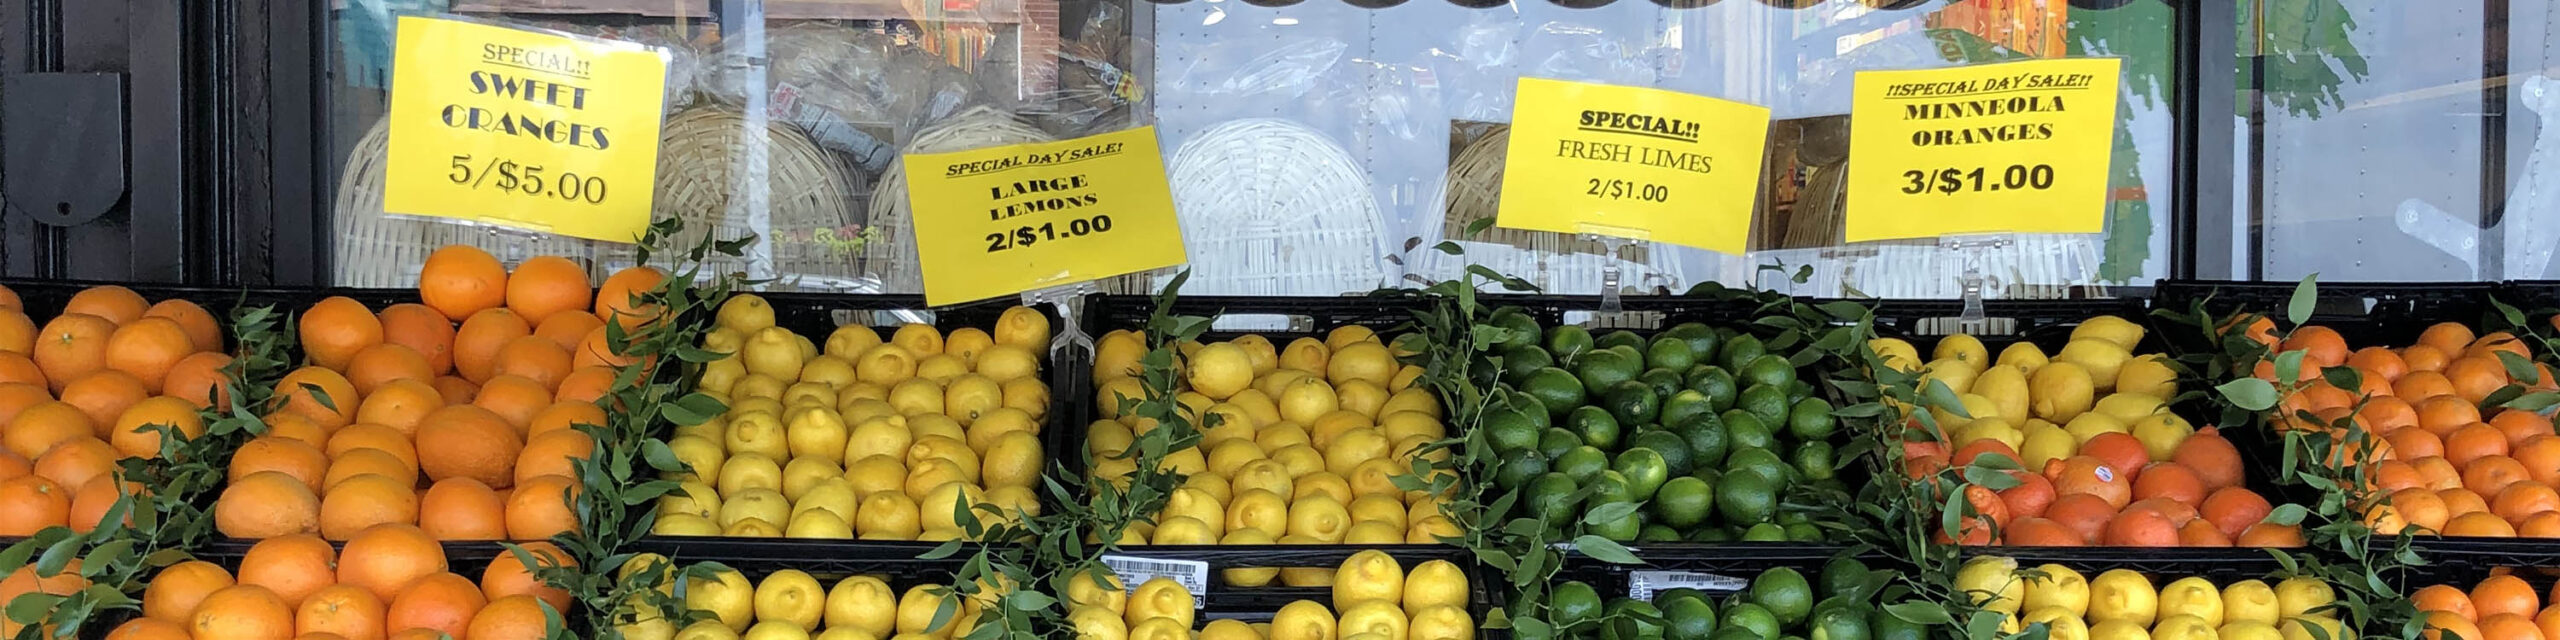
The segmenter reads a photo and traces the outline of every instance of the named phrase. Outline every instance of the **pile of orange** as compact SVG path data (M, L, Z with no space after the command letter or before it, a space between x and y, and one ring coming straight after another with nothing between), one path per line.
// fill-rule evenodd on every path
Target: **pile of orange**
M2048 461L2040 474L2011 471L2021 484L1998 492L1976 484L1965 488L1976 515L1966 520L1957 540L1965 544L2001 544L2017 546L2246 547L2291 547L2304 545L2299 527L2266 521L2273 507L2263 496L2241 485L2242 469L2236 448L2210 426L2181 441L2170 455L2156 460L2134 438L2117 433L2103 434L2084 443L2076 456ZM1958 450L1954 464L1969 464L1976 455L2013 455L2002 442L1985 440Z
M342 551L311 535L289 535L261 541L246 554L236 575L210 562L188 561L161 570L142 594L142 615L107 634L109 640L235 640L305 638L420 640L443 638L486 640L538 639L545 637L546 606L558 613L571 605L568 592L546 586L512 554L500 554L476 580L451 572L442 545L415 526L386 523L357 534ZM524 545L530 554L565 564L573 561L556 547L540 542Z
M2346 430L2331 425L2350 415L2372 440L2351 456L2339 446L2343 463L2371 465L2364 471L2373 491L2384 496L2367 510L2366 523L2382 533L2395 534L2405 530L2461 536L2512 537L2560 537L2560 440L2549 417L2527 411L2479 406L2484 398L2518 381L2511 378L2497 351L2532 358L2524 342L2502 331L2479 336L2458 323L2442 323L2426 328L2416 344L2403 348L2367 347L2351 352L2336 331L2316 326L2301 327L2277 347L2280 351L2303 350L2306 386L2279 405L2281 429L2324 431L2344 443ZM2361 390L2342 390L2315 376L2330 367L2349 367L2360 373ZM2538 381L2523 385L2540 390L2558 389L2549 366L2536 365ZM2297 411L2310 411L2325 424L2311 424L2294 417ZM2261 376L2272 376L2272 368L2262 368Z
M99 286L74 294L61 313L39 327L25 312L17 294L0 286L0 535L25 536L51 526L68 526L85 533L97 525L121 493L113 477L120 458L161 455L161 432L142 429L147 425L171 426L191 436L204 432L199 411L213 403L225 382L223 368L229 364L220 323L201 307L180 299L152 303L124 286Z
M611 391L616 367L631 363L606 346L607 321L637 328L654 320L653 310L637 308L633 295L654 288L665 276L644 266L621 270L593 288L582 265L550 255L527 260L510 270L478 248L456 245L437 250L424 265L418 291L424 304L393 304L377 311L344 296L325 299L298 313L299 338L306 364L282 377L262 435L244 444L231 458L228 487L215 504L217 529L229 537L256 539L307 532L338 541L383 523L415 524L438 540L543 539L576 527L568 495L577 485L572 461L591 455L595 443L573 425L605 423L598 400Z
M2427 627L2423 637L2429 640L2447 639L2456 634L2465 639L2542 640L2560 638L2560 586L2554 589L2547 600L2523 579L2502 573L2481 581L2468 592L2451 585L2434 585L2420 589L2411 596Z

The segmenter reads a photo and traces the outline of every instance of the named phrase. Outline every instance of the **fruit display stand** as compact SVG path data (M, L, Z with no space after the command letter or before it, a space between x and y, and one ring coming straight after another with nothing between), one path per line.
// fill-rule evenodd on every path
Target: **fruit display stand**
M2250 639L2346 637L2331 604L2338 599L2335 587L2317 579L2284 576L2253 566L2199 565L2167 570L2147 570L2068 561L2033 564L2004 556L1981 556L1968 560L1955 578L1955 587L1982 608L2014 614L2016 623L2053 625L2051 638L2199 638ZM2393 630L2366 629L2370 633L2397 633Z

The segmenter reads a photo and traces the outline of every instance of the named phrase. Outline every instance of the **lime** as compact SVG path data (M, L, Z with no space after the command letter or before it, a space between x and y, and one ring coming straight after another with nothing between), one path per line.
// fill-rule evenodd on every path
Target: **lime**
M1798 570L1788 567L1780 567L1763 572L1752 580L1748 590L1750 602L1767 608L1780 622L1782 626L1793 626L1804 621L1810 614L1814 600L1808 580Z
M1543 368L1554 366L1554 358L1543 349L1533 345L1524 348L1512 349L1501 352L1504 380L1517 386L1527 380L1529 375Z
M1729 436L1726 425L1721 419L1709 414L1703 414L1673 426L1673 431L1682 437L1688 451L1691 467L1698 469L1721 467L1729 445Z
M1632 502L1636 500L1630 487L1630 483L1623 474L1615 470L1604 470L1594 475L1593 481L1587 484L1593 488L1587 502L1591 504L1604 504L1620 502Z
M1560 473L1549 472L1535 478L1526 486L1524 500L1528 514L1554 522L1570 518L1578 505L1573 495L1579 487L1572 479Z
M1797 379L1795 368L1786 358L1773 354L1764 354L1749 360L1736 370L1740 380L1745 386L1760 385L1782 388Z
M1814 395L1814 387L1802 379L1789 382L1782 387L1790 403L1799 402Z
M1634 379L1642 369L1639 362L1618 351L1602 349L1591 351L1573 360L1573 371L1585 388L1596 392L1610 389L1618 383Z
M1710 640L1717 623L1717 615L1712 605L1703 598L1696 595L1675 595L1669 591L1656 593L1654 603L1660 609L1667 624L1664 633L1665 640Z
M1670 369L1676 371L1685 370L1697 362L1697 355L1688 342L1680 338L1666 334L1657 336L1645 349L1646 361L1649 367Z
M1668 480L1658 489L1654 498L1648 505L1661 523L1672 527L1685 528L1695 526L1704 522L1713 509L1714 488L1705 480L1691 476L1682 476Z
M1728 473L1714 486L1715 494L1713 505L1726 523L1754 525L1768 524L1776 506L1776 483L1757 473Z
M1629 449L1618 454L1613 461L1612 469L1626 477L1635 500L1649 500L1669 478L1668 465L1660 453L1651 449L1638 447Z
M1684 388L1664 397L1661 403L1659 419L1660 424L1670 427L1675 427L1686 424L1697 416L1713 416L1716 412L1707 396L1699 391Z
M1760 339L1750 335L1744 334L1731 337L1723 346L1717 363L1729 370L1740 371L1746 363L1766 354L1765 347Z
M1750 414L1760 419L1764 424L1774 427L1785 426L1790 408L1789 402L1782 388L1766 385L1752 385L1744 388L1737 400L1736 409Z
M1674 432L1662 430L1651 430L1638 433L1629 442L1630 447L1639 447L1653 450L1661 456L1667 467L1668 476L1681 476L1689 474L1693 469L1691 457L1684 439Z
M1638 534L1637 543L1655 543L1676 542L1680 541L1680 535L1678 531L1664 524L1648 522Z
M1567 581L1555 586L1548 595L1549 621L1561 630L1568 630L1599 618L1602 612L1602 602L1596 591L1588 584L1577 581Z
M1767 449L1751 448L1736 448L1727 456L1724 472L1727 479L1743 474L1757 475L1769 482L1773 490L1781 490L1794 481L1795 470L1775 453Z
M1521 389L1545 408L1548 416L1561 416L1573 408L1583 404L1585 397L1585 385L1571 373L1555 367L1546 367L1538 370L1530 375L1524 384L1520 385Z
M1603 640L1664 640L1663 612L1650 603L1638 600L1623 599L1612 603L1606 610L1611 623L1603 634Z
M1729 626L1718 629L1708 640L1777 640L1777 636L1765 636L1753 629L1734 626Z
M1535 348L1539 341L1541 333L1537 321L1520 308L1514 307L1504 307L1494 311L1487 319L1487 324L1504 329L1509 332L1499 344L1503 350L1517 350Z
M1619 353L1629 362L1636 364L1639 370L1643 369L1643 345L1639 343L1634 345L1619 344L1600 347L1596 350L1605 350Z
M1533 395L1524 391L1513 391L1503 395L1503 404L1509 408L1521 412L1538 428L1543 429L1555 426L1551 415L1543 402Z
M1784 528L1779 524L1765 522L1752 525L1743 532L1740 539L1747 542L1789 542Z
M1555 459L1554 470L1565 474L1579 484L1589 484L1595 476L1608 468L1608 460L1606 454L1597 448L1586 445L1578 445Z
M1916 623L1905 621L1888 613L1881 612L1871 617L1872 640L1925 640L1931 637L1929 627Z
M1730 409L1738 394L1738 387L1735 378L1725 369L1710 365L1701 365L1690 368L1684 375L1684 387L1697 391L1706 396L1714 410L1720 412Z
M1552 459L1557 458L1574 448L1584 446L1579 436L1568 430L1558 427L1550 427L1543 431L1538 442L1537 449L1540 453Z
M1762 640L1775 640L1783 630L1777 616L1765 606L1749 602L1729 605L1724 612L1723 626L1730 628L1746 629Z
M1730 542L1734 540L1736 535L1733 531L1720 527L1702 527L1693 531L1689 538L1690 542Z
M1571 410L1565 417L1563 427L1574 433L1586 444L1607 451L1616 449L1622 438L1621 425L1609 411L1595 406L1581 406Z
M1683 378L1672 369L1652 368L1640 373L1636 380L1651 389L1657 397L1666 398L1685 389Z
M1808 640L1870 640L1871 636L1869 632L1866 616L1850 607L1823 611L1815 617Z
M1863 562L1854 557L1842 556L1826 562L1817 578L1824 597L1841 597L1861 599L1865 597L1868 581L1873 573Z
M1657 339L1664 337L1675 337L1685 342L1697 361L1703 363L1717 354L1722 338L1712 329L1701 323L1689 322L1670 327L1658 335Z
M1835 478L1837 464L1833 447L1829 442L1814 441L1801 444L1793 450L1793 467L1803 478L1817 481Z
M1549 471L1548 459L1531 450L1518 450L1510 453L1495 474L1496 486L1506 489L1521 487Z
M1791 525L1810 522L1811 518L1809 513L1799 510L1793 511L1781 511L1776 518L1775 522L1781 525Z
M1768 449L1775 446L1775 439L1768 424L1756 415L1738 410L1726 411L1720 416L1729 447L1735 450L1750 448Z
M1510 410L1493 410L1485 419L1484 427L1488 444L1497 452L1534 451L1540 436L1540 429L1525 412Z
M1645 520L1641 511L1632 511L1614 520L1586 524L1584 532L1622 543L1635 541L1641 533ZM1602 503L1593 503L1595 507Z
M1805 398L1796 402L1789 412L1787 421L1788 431L1800 441L1818 441L1827 439L1834 432L1836 424L1832 414L1832 408L1829 402L1820 398Z
M1659 417L1660 403L1659 398L1651 388L1640 382L1631 380L1621 382L1607 389L1602 398L1602 404L1624 426L1639 428L1654 425Z
M1593 338L1586 328L1576 325L1565 324L1547 328L1544 338L1543 347L1559 362L1570 363L1594 348Z
M1641 352L1648 346L1645 339L1629 330L1621 329L1599 336L1595 342L1595 348L1606 349L1619 346L1626 346Z
M1785 540L1793 542L1821 542L1825 538L1822 530L1816 525L1809 523L1782 524Z

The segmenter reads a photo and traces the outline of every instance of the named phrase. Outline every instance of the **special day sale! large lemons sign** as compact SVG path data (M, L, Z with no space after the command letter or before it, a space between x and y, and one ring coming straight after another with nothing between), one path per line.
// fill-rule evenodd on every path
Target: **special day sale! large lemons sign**
M384 204L386 212L462 219L598 240L634 242L647 227L653 196L666 71L665 53L637 44L518 29L461 20L406 16L399 20L389 112L389 147Z
M2110 58L2032 61L1941 69L1861 72L1855 77L1845 235L1849 242L1981 233L2095 233L2102 230L2121 61Z
M1074 139L942 153L908 154L902 158L926 298L931 305L952 304L1182 264L1187 258L1154 127L1142 127Z

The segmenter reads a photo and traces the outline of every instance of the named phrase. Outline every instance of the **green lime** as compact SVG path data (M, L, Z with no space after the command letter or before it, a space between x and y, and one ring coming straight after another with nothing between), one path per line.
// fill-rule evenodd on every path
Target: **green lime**
M1863 598L1867 595L1866 590L1872 571L1859 559L1849 556L1840 556L1826 562L1817 578L1825 597Z
M1767 449L1753 448L1736 448L1727 457L1724 472L1727 479L1743 474L1757 475L1769 482L1773 490L1781 491L1794 481L1795 470L1774 452Z
M1586 524L1584 532L1622 543L1633 542L1639 537L1646 520L1640 511L1632 511L1614 520Z
M1608 460L1606 454L1597 448L1586 445L1578 445L1555 459L1554 470L1565 474L1576 482L1582 484L1589 484L1595 476L1608 468Z
M1834 432L1836 424L1832 414L1832 407L1829 402L1820 398L1805 398L1796 402L1788 413L1787 427L1790 433L1800 441L1809 442L1826 440Z
M1524 391L1516 390L1502 394L1503 405L1520 412L1541 430L1554 426L1552 417L1543 401Z
M1740 380L1744 386L1761 385L1782 388L1797 379L1795 368L1786 358L1773 354L1764 354L1745 362L1737 371Z
M1720 416L1730 449L1737 450L1747 448L1767 449L1776 446L1775 439L1767 423L1754 414L1738 410L1726 411Z
M1520 450L1509 453L1496 473L1496 485L1501 488L1510 489L1524 486L1529 482L1548 472L1549 468L1548 459L1533 450Z
M1528 515L1540 517L1552 522L1560 522L1572 516L1578 504L1573 495L1579 488L1571 478L1560 473L1549 472L1535 478L1526 486L1524 500Z
M1691 322L1673 326L1663 331L1658 337L1675 337L1685 342L1697 361L1702 363L1707 361L1717 354L1722 338L1712 329L1701 323Z
M1712 503L1725 522L1733 524L1752 525L1768 524L1776 508L1776 484L1757 473L1728 473L1714 486L1715 496Z
M1786 540L1793 542L1821 542L1824 538L1823 531L1816 525L1809 523L1796 523L1794 524L1782 525Z
M1718 468L1722 465L1729 447L1729 436L1727 427L1721 419L1711 414L1702 414L1672 427L1675 433L1681 436L1688 451L1691 466L1696 469Z
M1881 610L1871 618L1872 640L1926 640L1931 637L1929 627L1921 624L1906 621Z
M1685 370L1697 363L1697 354L1684 339L1668 335L1658 335L1645 349L1646 361L1649 367L1669 369L1676 371Z
M1508 333L1499 344L1503 350L1516 350L1533 348L1538 344L1541 332L1538 322L1519 307L1504 307L1494 311L1487 319L1487 324L1504 329Z
M1530 376L1524 384L1520 385L1521 389L1543 406L1549 416L1561 416L1573 408L1582 405L1585 399L1585 385L1571 373L1559 368L1547 367L1538 370Z
M1693 531L1689 538L1690 542L1732 542L1737 535L1732 531L1722 527L1702 527Z
M1735 626L1720 627L1708 640L1778 640L1776 636L1765 636L1753 629Z
M1660 424L1675 428L1686 423L1699 416L1713 416L1716 412L1706 395L1695 390L1681 389L1667 396L1662 400L1659 418Z
M1600 336L1595 340L1595 348L1606 349L1619 346L1626 346L1641 352L1648 346L1645 339L1629 330L1620 329Z
M1533 451L1538 443L1540 429L1524 412L1511 410L1495 410L1486 416L1484 426L1487 442L1496 452Z
M1626 477L1635 500L1650 500L1655 493L1669 478L1668 465L1660 453L1648 448L1636 447L1619 453L1613 461L1612 469Z
M1579 436L1568 430L1558 427L1549 427L1542 432L1536 450L1551 459L1559 457L1574 448L1584 446Z
M1680 541L1680 535L1678 531L1666 525L1648 521L1639 533L1637 539L1637 543L1655 543L1676 542Z
M1527 380L1529 375L1543 368L1554 366L1554 358L1543 349L1533 345L1524 348L1512 349L1501 352L1504 381L1518 386Z
M1717 615L1712 605L1703 598L1695 596L1676 596L1667 591L1657 593L1654 602L1661 611L1666 622L1664 640L1710 640L1717 623Z
M1618 353L1629 362L1636 364L1639 370L1643 369L1643 345L1640 343L1633 345L1622 344L1603 346L1596 350L1605 350Z
M1644 384L1659 398L1666 398L1685 389L1683 379L1674 369L1652 368L1639 374L1636 381Z
M1612 603L1606 610L1611 623L1603 635L1603 640L1664 640L1663 612L1650 603L1638 600L1623 599Z
M1629 446L1650 449L1660 455L1666 464L1668 476L1688 475L1693 469L1691 457L1684 439L1676 433L1664 430L1651 430L1638 433L1629 442Z
M1800 444L1793 451L1793 467L1803 478L1817 481L1835 478L1837 464L1833 447L1829 442L1815 441Z
M1549 619L1559 630L1569 630L1600 618L1603 608L1601 599L1590 585L1577 581L1567 581L1555 586L1548 595Z
M1659 418L1660 401L1652 389L1637 381L1623 381L1611 387L1602 395L1601 404L1624 426L1630 428L1641 428L1654 425Z
M1804 511L1798 510L1792 510L1788 511L1781 511L1778 515L1775 521L1781 525L1792 525L1802 523L1808 523L1812 520L1810 514Z
M1565 419L1565 428L1577 434L1587 444L1606 451L1616 449L1621 439L1621 426L1612 413L1599 407L1591 406L1580 406L1570 410Z
M1753 524L1741 534L1740 540L1748 542L1785 542L1789 541L1784 528L1779 524L1763 522L1758 524Z
M1781 634L1783 628L1777 615L1765 606L1750 602L1744 602L1728 606L1724 612L1723 624L1727 627L1745 629L1764 640L1773 640Z
M1634 379L1642 369L1640 363L1622 353L1613 350L1601 349L1586 353L1573 361L1573 372L1583 384L1584 388L1597 392L1611 389L1618 383Z
M1764 424L1775 428L1785 426L1790 408L1789 403L1782 389L1778 387L1763 385L1752 385L1744 388L1737 400L1736 410L1748 413L1760 419Z
M1560 325L1548 329L1545 338L1545 348L1559 361L1570 362L1592 349L1594 343L1587 329L1577 325Z
M1659 521L1670 526L1680 528L1692 527L1704 522L1713 511L1714 488L1705 480L1691 476L1680 476L1666 481L1658 490L1649 505Z
M1814 386L1800 379L1784 384L1784 390L1790 404L1802 401L1814 395Z
M1626 476L1617 470L1604 470L1597 473L1588 484L1593 490L1586 502L1595 505L1622 502L1633 502L1637 500Z
M1732 336L1723 346L1716 363L1730 370L1738 372L1750 361L1766 354L1765 347L1760 339L1747 334Z
M1843 608L1823 611L1815 617L1808 640L1870 640L1871 636L1868 627L1867 616L1853 609Z
M1684 387L1697 391L1707 397L1711 406L1715 411L1720 412L1731 409L1738 395L1739 388L1735 379L1726 369L1710 365L1701 365L1690 368L1684 375Z
M1814 599L1808 581L1798 570L1787 567L1780 567L1763 572L1752 580L1748 590L1750 602L1767 608L1780 622L1782 626L1794 626L1804 621L1810 615Z

